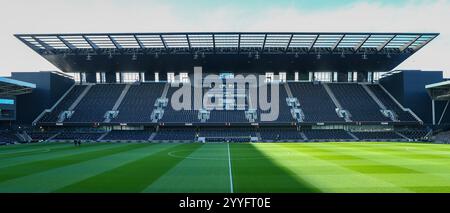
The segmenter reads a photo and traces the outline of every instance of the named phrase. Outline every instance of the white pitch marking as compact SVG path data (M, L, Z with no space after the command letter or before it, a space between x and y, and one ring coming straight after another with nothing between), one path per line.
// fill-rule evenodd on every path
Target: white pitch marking
M228 155L228 164L229 170L230 186L230 192L233 193L234 193L233 188L234 188L233 185L233 180L231 166L231 159L230 154L229 143L227 143Z

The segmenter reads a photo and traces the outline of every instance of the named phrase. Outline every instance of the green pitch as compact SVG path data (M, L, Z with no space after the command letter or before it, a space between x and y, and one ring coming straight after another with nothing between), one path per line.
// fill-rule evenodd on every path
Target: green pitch
M319 143L221 144L84 144L80 147L75 147L71 144L53 144L14 145L0 148L0 192L226 192L383 192L450 192L450 145L400 143Z

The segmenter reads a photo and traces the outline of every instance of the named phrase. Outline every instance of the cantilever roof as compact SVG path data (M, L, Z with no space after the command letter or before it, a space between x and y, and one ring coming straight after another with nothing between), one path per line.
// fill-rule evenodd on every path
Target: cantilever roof
M450 100L450 80L446 80L446 81L439 82L437 83L426 85L425 87L428 93L433 100L447 101Z
M0 77L0 95L12 95L12 96L30 93L32 90L36 88L36 85L31 83L21 81L3 77Z
M436 33L328 33L284 32L191 32L189 33L101 33L79 34L19 34L15 36L31 48L41 54L52 54L78 52L127 52L144 51L148 53L157 52L174 54L179 53L183 54L193 53L217 54L255 52L270 54L288 53L292 54L313 53L364 53L368 54L381 53L393 53L414 52L420 49L440 34Z

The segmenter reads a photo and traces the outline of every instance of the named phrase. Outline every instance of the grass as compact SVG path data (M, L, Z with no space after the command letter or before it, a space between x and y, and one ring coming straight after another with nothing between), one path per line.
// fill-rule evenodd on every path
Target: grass
M0 147L0 192L163 192L243 192L407 192L450 192L450 146L437 144L377 142L378 143L286 143L222 144L84 144L80 147L62 143L22 145Z

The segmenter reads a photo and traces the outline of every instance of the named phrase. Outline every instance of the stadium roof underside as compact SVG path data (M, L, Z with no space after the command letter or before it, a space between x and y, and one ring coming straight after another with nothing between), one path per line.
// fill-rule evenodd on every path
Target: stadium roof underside
M36 85L31 83L21 81L3 77L0 77L0 96L13 96L25 94L33 92L31 91L36 88Z
M255 32L230 33L232 32L212 33L107 33L85 34L20 34L15 36L27 45L40 54L103 52L107 53L126 52L137 52L171 54L201 53L208 54L237 54L242 53L281 54L304 54L310 53L333 54L353 54L362 53L366 54L415 52L434 39L439 34L435 33L285 33L275 32L271 33Z
M450 80L446 81L445 81L428 85L425 87L428 93L433 100L442 101L449 101L450 99Z
M316 33L296 32L290 33L272 32L222 32L218 33L200 32L192 33L106 33L84 34L26 34L14 35L47 60L64 72L83 72L87 73L100 72L144 72L154 70L189 70L194 66L202 66L209 72L217 72L223 70L238 72L243 70L262 73L266 69L303 72L321 70L344 72L351 70L356 71L362 71L383 72L392 70L439 35L435 33Z

